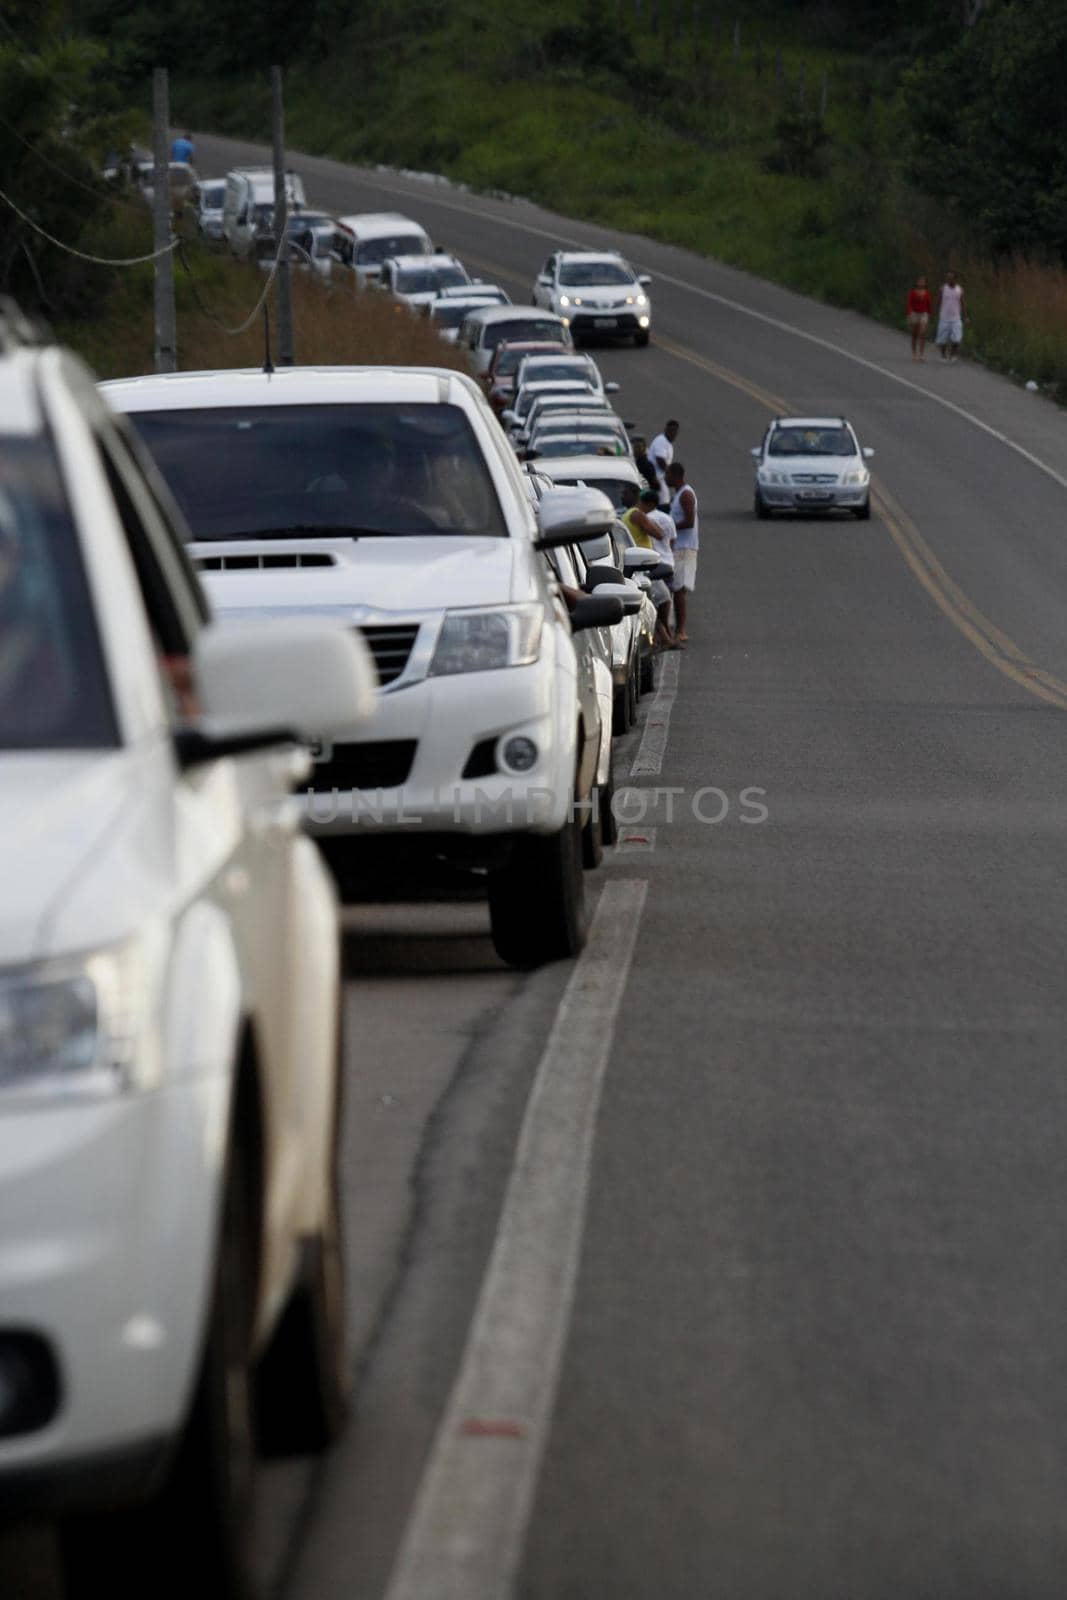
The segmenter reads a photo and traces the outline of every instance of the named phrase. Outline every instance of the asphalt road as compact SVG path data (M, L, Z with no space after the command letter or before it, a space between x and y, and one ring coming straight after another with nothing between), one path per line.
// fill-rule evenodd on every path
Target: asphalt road
M402 208L518 299L555 242L620 243L654 279L655 343L647 351L605 350L601 365L623 385L619 409L652 432L671 414L701 507L702 560L661 773L636 779L648 805L639 838L596 876L648 884L600 1098L573 1307L514 1591L525 1600L1042 1600L1064 1594L1067 1565L1067 1176L1064 1089L1067 633L1067 446L1061 413L972 366L913 365L900 335L665 246L615 237L527 206L295 156L312 200L337 211ZM525 1101L570 969L517 978L494 963L477 907L459 906L353 934L352 1016L364 1019L350 1070L366 1116L349 1172L362 1300L360 1413L328 1465L275 1484L273 1580L286 1600L372 1600L384 1594L457 1366L492 1242ZM882 492L873 521L755 522L748 451L777 405L848 415L871 447ZM395 1080L401 1127L374 1167L374 1117ZM200 137L200 171L220 171L253 148ZM741 791L761 789L766 821L746 821ZM641 731L618 752L624 781Z

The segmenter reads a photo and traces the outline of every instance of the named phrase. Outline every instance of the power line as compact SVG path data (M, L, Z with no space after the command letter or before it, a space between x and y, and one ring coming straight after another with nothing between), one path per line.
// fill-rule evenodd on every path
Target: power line
M204 302L195 283L193 271L184 248L184 240L176 240L179 258L188 273L195 300L199 310L205 315L226 335L237 336L247 331L265 303L281 262L282 252L287 242L284 233L280 239L263 290L251 312L240 325L232 326L225 323L218 314Z
M143 214L143 208L139 203L128 198L105 187L94 187L61 166L28 139L0 113L0 124L41 162L67 181L88 193L98 200L121 204L130 210L135 210Z
M176 235L162 248L146 254L128 258L105 258L87 253L67 244L49 233L24 212L10 197L0 190L0 199L10 207L20 219L50 243L76 258L98 265L117 267L131 266L152 261L176 248L181 241Z

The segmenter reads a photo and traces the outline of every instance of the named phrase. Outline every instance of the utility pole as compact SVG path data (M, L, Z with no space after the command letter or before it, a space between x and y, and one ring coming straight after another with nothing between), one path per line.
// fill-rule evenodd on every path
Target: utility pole
M281 66L271 67L273 160L274 168L274 219L275 239L281 251L276 277L278 293L279 365L294 366L294 345L290 266L286 230L288 210L284 147L284 120Z
M154 264L154 292L155 370L164 373L175 371L177 366L173 253L168 247L171 237L171 215L169 169L169 89L167 68L155 68L153 75L154 158L153 195L154 248L157 253Z

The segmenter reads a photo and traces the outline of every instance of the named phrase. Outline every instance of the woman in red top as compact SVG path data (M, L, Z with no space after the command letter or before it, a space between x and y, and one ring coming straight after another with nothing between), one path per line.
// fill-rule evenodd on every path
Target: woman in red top
M907 320L911 335L912 351L912 360L925 361L925 343L932 306L932 301L925 277L920 276L909 293L907 303Z

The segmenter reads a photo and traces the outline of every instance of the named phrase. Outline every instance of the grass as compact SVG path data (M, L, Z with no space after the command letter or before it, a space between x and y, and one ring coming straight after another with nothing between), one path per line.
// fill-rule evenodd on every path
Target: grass
M679 244L825 300L902 326L906 290L920 271L936 286L950 262L962 274L972 315L966 348L986 363L1067 393L1067 275L1058 267L1023 261L992 264L956 221L908 191L898 162L905 135L889 65L848 49L848 29L815 43L771 3L745 5L740 50L733 49L732 16L700 0L644 0L642 28L635 25L635 0L593 8L610 25L590 27L581 1L544 0L533 12L516 13L493 0L422 1L406 8L404 24L382 0L365 0L358 26L338 39L327 62L295 65L287 75L286 125L291 146L356 162L376 162L436 171L483 189L516 193L575 215ZM270 129L267 84L175 83L173 101L183 120L263 139ZM652 34L651 15L674 19ZM811 150L803 142L813 134L825 142ZM610 19L623 16L623 35Z
M374 291L359 292L347 274L333 283L294 269L292 283L296 359L302 364L371 364L426 365L468 370L464 355L439 337L426 319L408 312ZM204 244L185 226L186 244L175 264L178 364L183 371L262 365L266 347L264 317L260 315L239 335L222 331L243 324L265 288L266 273L253 264L237 262L221 249ZM149 265L121 270L87 269L77 297L84 312L55 324L62 341L78 351L101 378L132 376L154 370L153 268ZM132 255L151 249L151 223L115 209L86 246L110 255ZM268 296L274 361L278 361L276 285Z

